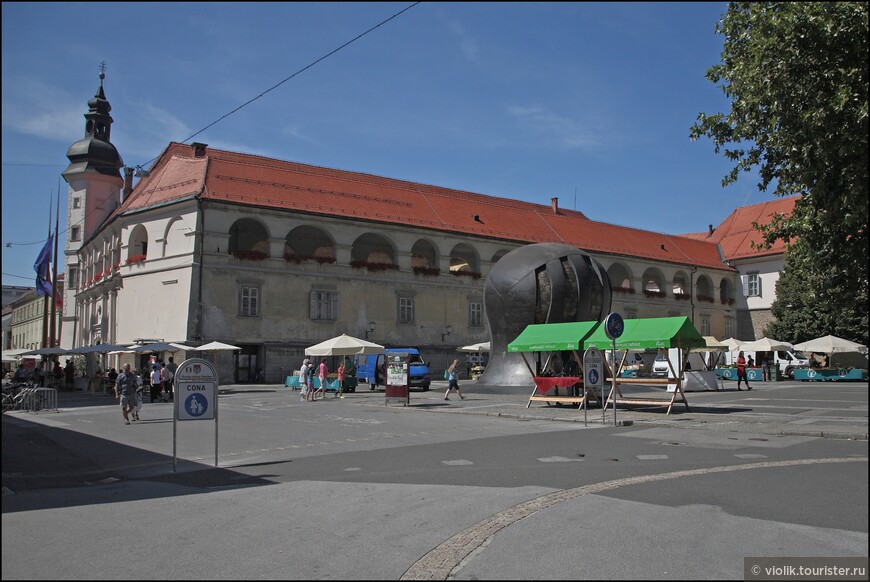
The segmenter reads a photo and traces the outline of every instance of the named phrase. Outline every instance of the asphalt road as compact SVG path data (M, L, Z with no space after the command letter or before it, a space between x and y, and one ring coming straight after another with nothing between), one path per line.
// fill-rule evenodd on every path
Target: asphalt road
M385 406L383 391L362 390L341 400L301 402L297 394L277 386L225 386L219 399L219 420L172 423L171 404L144 404L140 422L125 426L112 397L61 393L58 412L3 414L2 578L18 579L744 579L749 557L868 557L867 383L777 383L749 392L691 393L690 411L618 410L616 427L609 412L528 403L527 394L475 393L473 383L463 386L467 399L444 401L440 383L430 392L411 392L410 406Z

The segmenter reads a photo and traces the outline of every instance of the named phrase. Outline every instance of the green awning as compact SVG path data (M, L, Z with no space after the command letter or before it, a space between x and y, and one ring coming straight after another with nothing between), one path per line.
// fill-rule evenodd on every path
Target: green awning
M687 349L705 347L707 343L686 316L676 317L632 319L624 319L624 332L616 341L616 350L636 349L680 348ZM602 326L592 333L585 341L585 348L593 346L599 349L610 349L613 345L613 341L607 337Z
M595 321L575 322L544 324L531 324L526 327L515 340L508 344L508 352L532 352L577 350L585 339L599 323Z

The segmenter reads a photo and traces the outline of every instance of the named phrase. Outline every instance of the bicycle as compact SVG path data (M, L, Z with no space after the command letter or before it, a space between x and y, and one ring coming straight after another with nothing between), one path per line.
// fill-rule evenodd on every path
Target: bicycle
M3 411L11 410L15 410L19 408L22 400L21 394L23 390L34 388L32 381L17 382L15 381L4 384L2 394L2 407Z
M37 412L43 408L45 404L45 397L39 393L38 389L34 387L26 387L13 397L12 402L12 410L21 410Z

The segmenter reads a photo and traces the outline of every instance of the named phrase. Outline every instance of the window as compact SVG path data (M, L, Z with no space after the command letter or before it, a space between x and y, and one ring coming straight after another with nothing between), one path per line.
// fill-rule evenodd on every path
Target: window
M710 331L710 321L708 317L701 317L701 336L708 336L712 335Z
M80 197L74 197L73 200L73 208L76 209L80 208L80 201L81 203Z
M751 273L743 276L742 275L744 291L744 296L749 297L761 297L761 281L758 273Z
M479 302L471 302L469 305L469 327L478 327L482 326L482 304Z
M412 324L415 322L414 311L414 297L399 297L398 302L398 311L399 309L398 318L400 324Z
M732 319L726 319L725 324L725 333L726 337L731 338L735 338L735 321Z
M251 286L242 286L240 296L240 315L246 317L255 317L259 316L259 287Z
M68 269L68 276L67 285L69 289L77 289L78 285L78 268L70 266Z
M328 320L333 321L338 319L338 291L333 291L315 290L310 292L310 304L309 317L313 320Z
M79 241L80 239L80 227L76 226L72 226L70 230L70 241Z

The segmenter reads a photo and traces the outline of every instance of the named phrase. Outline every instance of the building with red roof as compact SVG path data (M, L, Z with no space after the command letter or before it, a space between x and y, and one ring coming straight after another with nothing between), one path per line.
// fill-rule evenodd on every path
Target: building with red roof
M143 336L194 345L216 340L243 347L239 356L226 355L221 375L228 382L252 381L260 369L272 383L299 365L305 347L344 333L391 346L416 346L436 364L453 359L457 346L489 340L483 309L483 285L489 271L509 251L530 243L557 242L583 249L606 267L614 294L612 309L627 318L687 315L703 335L751 339L759 334L757 311L769 311L775 280L781 267L782 247L765 252L753 251L751 222L791 208L793 199L736 209L722 224L702 235L670 235L593 221L580 212L560 208L555 197L549 206L430 185L210 148L205 144L170 143L134 187L132 169L124 167L115 148L106 146L112 121L101 82L98 94L89 102L85 138L69 148L70 167L63 173L69 184L70 225L66 249L68 267L63 336L65 348L102 342L125 344Z

